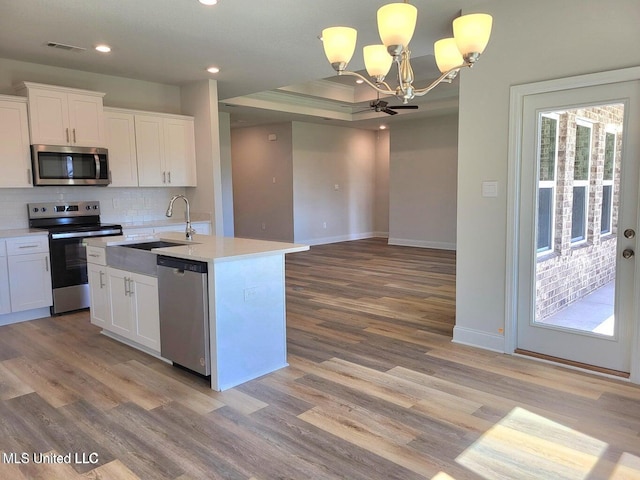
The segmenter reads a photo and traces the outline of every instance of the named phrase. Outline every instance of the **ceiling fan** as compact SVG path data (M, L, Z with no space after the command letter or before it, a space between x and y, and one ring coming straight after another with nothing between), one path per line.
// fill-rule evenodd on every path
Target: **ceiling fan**
M370 110L377 112L383 112L390 115L394 115L398 113L394 110L405 109L419 109L418 105L405 105L389 106L388 102L378 99L370 102Z

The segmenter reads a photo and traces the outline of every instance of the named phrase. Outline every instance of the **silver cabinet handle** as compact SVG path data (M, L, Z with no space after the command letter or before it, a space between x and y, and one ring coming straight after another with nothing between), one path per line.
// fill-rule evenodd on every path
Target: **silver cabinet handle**
M126 277L124 277L124 284L125 292L125 296L129 296L129 286L128 281L130 280Z
M64 129L66 130L66 142L69 143L70 143L69 130L68 128Z
M73 128L73 142L76 143L77 143L76 136L76 130L77 129Z
M48 256L45 256L45 268L48 273L49 271L49 263Z
M87 256L94 258L98 258L101 256L97 254L90 254Z
M171 183L171 173L169 170L168 175L168 183Z
M31 169L27 169L27 175L28 183L31 184L32 182L32 178Z
M36 248L40 245L35 244L37 245L22 245L18 247L19 249Z
M129 278L129 296L133 296L135 293L135 282L133 279Z
M100 271L99 273L100 283L100 287L101 289L105 287L105 285L103 281L103 278L105 274L103 271Z
M163 171L162 174L163 178L162 182L163 184L166 183L166 172Z

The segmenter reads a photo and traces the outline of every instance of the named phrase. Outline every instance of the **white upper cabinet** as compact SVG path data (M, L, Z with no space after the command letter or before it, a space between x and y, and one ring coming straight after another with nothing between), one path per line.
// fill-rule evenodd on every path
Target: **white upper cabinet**
M138 176L136 150L136 138L134 118L134 114L104 108L105 124L107 136L107 144L112 181L111 187L121 187L138 186Z
M105 147L106 143L103 114L103 93L24 82L18 87L18 92L27 95L28 101L31 143L36 144L84 146L89 147Z
M27 104L24 98L0 95L0 167L2 171L0 178L0 187L32 187L32 182L29 137L28 131Z
M169 115L145 114L135 114L136 147L138 167L138 178L140 186L196 186L196 170L194 124L194 118Z

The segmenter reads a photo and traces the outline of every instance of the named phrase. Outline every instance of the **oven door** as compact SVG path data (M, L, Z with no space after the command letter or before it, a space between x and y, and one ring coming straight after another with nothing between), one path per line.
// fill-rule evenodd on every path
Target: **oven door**
M52 314L56 314L89 307L89 291L86 252L86 248L83 244L83 239L92 236L106 236L121 235L121 231L113 231L109 233L100 231L90 232L61 232L51 233L49 242L51 265L51 273L53 292L53 305L51 309Z

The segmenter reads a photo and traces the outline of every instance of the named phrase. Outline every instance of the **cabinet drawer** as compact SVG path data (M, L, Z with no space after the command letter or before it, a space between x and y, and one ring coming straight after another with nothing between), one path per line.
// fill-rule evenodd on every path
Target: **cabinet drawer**
M100 265L106 265L106 249L101 247L92 246L88 245L86 248L87 262L90 263Z
M38 253L48 253L49 249L48 240L48 236L30 236L26 237L10 238L6 240L7 252L8 256Z

